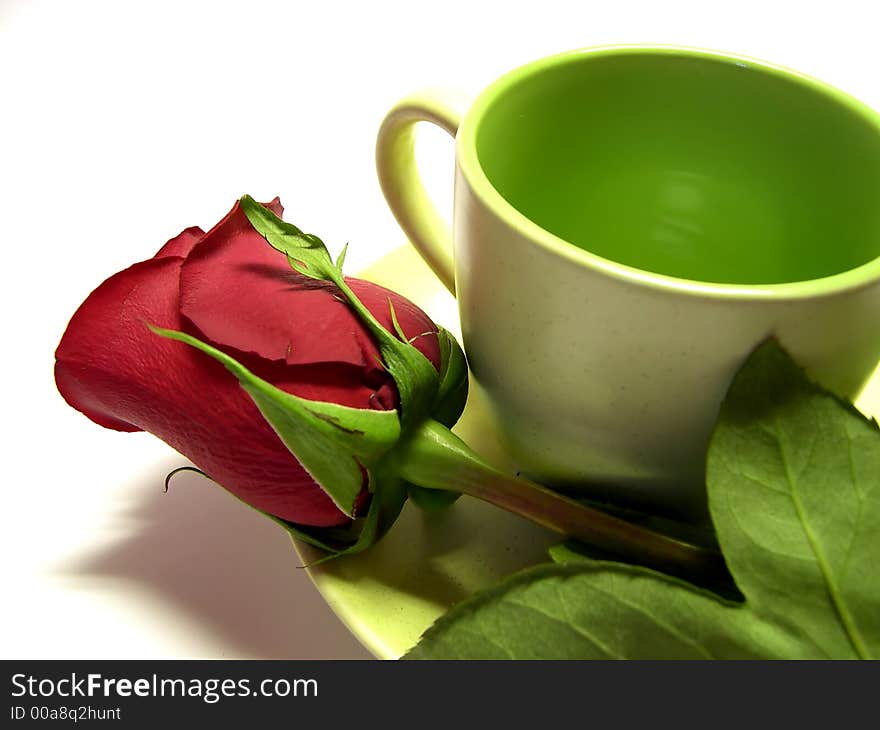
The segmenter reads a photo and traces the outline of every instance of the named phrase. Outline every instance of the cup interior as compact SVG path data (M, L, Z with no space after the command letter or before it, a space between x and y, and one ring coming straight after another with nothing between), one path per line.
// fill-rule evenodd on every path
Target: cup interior
M643 50L613 53L581 53L515 76L492 96L480 115L474 139L479 164L492 187L514 208L554 236L603 258L643 270L690 280L735 284L770 284L812 280L850 270L880 256L880 121L857 102L820 83L758 63L698 53L674 53Z

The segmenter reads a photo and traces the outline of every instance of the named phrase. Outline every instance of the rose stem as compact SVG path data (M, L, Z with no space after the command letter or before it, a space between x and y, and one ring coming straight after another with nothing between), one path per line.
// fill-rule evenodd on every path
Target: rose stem
M634 524L579 503L525 479L503 474L487 464L459 438L444 426L434 420L426 420L417 432L398 447L397 455L399 474L408 481L422 487L460 492L490 503L564 535L571 537L643 565L677 575L705 579L722 577L727 571L721 554L716 550L690 544Z

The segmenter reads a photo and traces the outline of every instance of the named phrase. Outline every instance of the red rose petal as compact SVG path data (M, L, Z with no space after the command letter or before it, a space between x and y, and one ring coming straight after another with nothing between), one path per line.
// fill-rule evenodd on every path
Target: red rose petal
M210 231L190 254L182 270L180 311L205 338L216 344L255 354L265 359L295 365L327 362L344 363L361 367L371 367L376 355L376 349L346 305L336 299L329 287L297 275L290 267L285 256L271 248L253 228L237 204L223 221Z
M171 239L155 254L154 258L161 258L171 256L186 257L192 249L201 239L204 235L204 231L200 228L195 226L186 229L175 237Z
M272 248L252 227L237 203L229 214L196 245L184 264L181 276L181 312L199 334L216 345L255 354L264 359L290 364L344 363L368 370L376 369L379 358L378 349L354 312L340 300L333 287L298 275L290 267L285 256ZM436 329L426 315L413 304L393 293L375 285L351 279L352 289L381 322L393 332L389 301L393 302L401 327L409 338ZM419 338L415 344L439 368L439 350L435 338Z
M199 227L194 226L186 229L166 243L154 256L154 258L161 258L167 256L180 256L185 258L206 233ZM283 206L277 196L270 202L263 205L280 217L283 213Z

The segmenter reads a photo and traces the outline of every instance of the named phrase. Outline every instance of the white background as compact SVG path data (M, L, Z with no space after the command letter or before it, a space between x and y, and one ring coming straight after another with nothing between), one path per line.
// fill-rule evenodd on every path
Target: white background
M66 406L53 388L52 353L72 312L105 277L151 254L186 225L212 226L244 191L264 200L280 194L289 220L325 239L333 250L351 241L347 267L352 273L404 241L374 179L373 141L383 114L398 97L425 85L446 85L474 93L502 72L533 58L587 45L648 42L692 45L752 55L819 76L880 109L880 45L870 3L674 2L376 2L37 2L0 0L0 215L3 370L0 656L7 658L279 657L284 658L366 658L367 654L324 604L300 569L285 534L205 481L183 477L167 496L160 490L164 474L184 461L151 435L106 432ZM430 185L444 210L451 208L452 143L440 133L426 135L421 151Z

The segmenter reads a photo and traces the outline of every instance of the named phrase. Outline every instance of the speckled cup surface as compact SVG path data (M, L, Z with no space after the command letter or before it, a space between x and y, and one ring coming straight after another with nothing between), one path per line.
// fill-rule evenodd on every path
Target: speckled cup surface
M456 103L432 91L404 99L387 116L376 143L379 178L389 204L414 245L458 299L464 345L472 371L511 458L523 472L559 488L698 516L704 509L704 458L718 407L737 368L761 341L774 335L813 376L843 396L854 397L874 370L880 349L880 117L854 99L814 79L753 59L689 49L650 46L585 49L537 61L494 81L462 114ZM456 137L455 211L451 240L419 182L413 156L413 127L419 120L437 123Z

